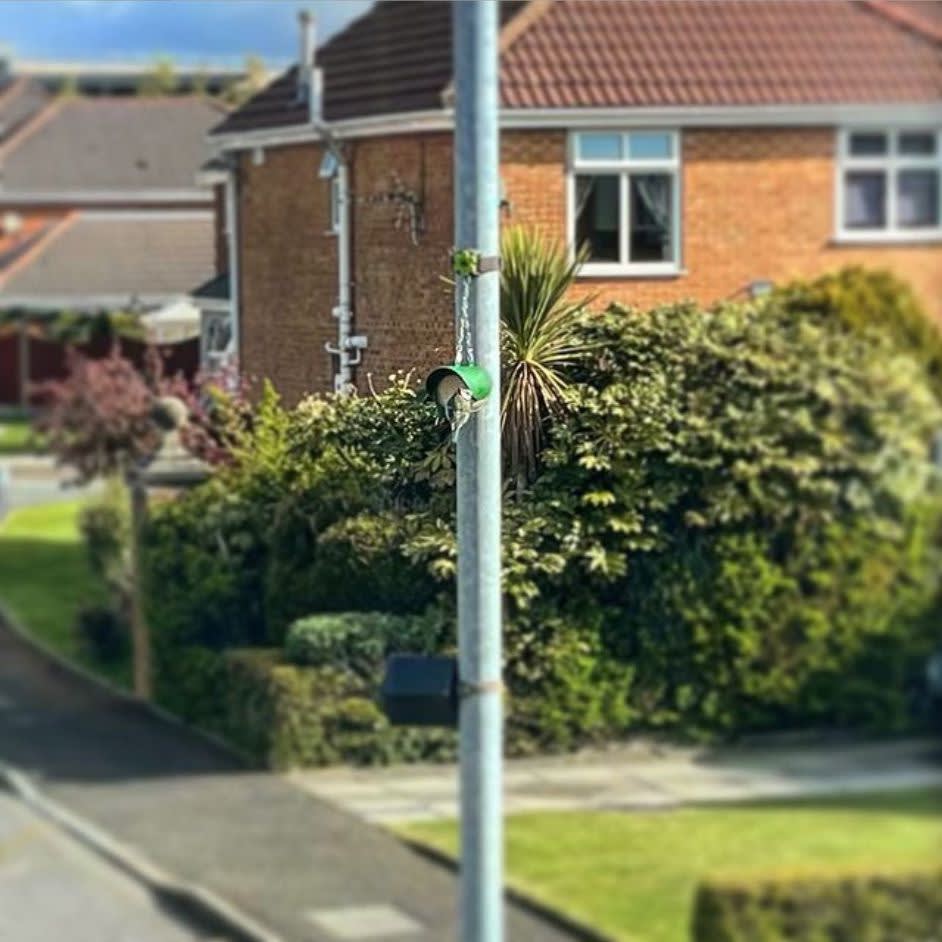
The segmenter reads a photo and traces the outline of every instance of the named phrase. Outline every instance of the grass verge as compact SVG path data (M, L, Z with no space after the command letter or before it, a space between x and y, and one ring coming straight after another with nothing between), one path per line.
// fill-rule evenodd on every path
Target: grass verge
M886 867L937 863L942 842L942 789L922 790L729 806L692 807L666 812L629 813L611 812L525 814L507 820L508 882L527 895L622 942L687 942L694 891L703 877L801 868L854 867ZM458 846L455 822L424 822L400 826L397 830L405 837L453 854Z
M67 659L123 686L128 686L129 673L127 665L104 666L89 655L75 633L75 615L84 606L106 604L105 590L88 567L78 527L81 501L67 501L17 509L0 523L0 600L13 614L30 635Z
M38 450L34 432L28 419L23 418L0 419L0 456L27 453Z

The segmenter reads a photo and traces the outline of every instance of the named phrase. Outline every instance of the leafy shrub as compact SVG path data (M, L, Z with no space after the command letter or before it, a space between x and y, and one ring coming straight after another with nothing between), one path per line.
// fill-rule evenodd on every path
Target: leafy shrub
M34 394L45 410L36 426L45 439L48 450L62 463L74 468L81 479L86 481L99 476L122 475L141 461L151 456L160 444L160 433L152 418L154 396L146 381L131 362L121 354L119 346L115 345L107 356L99 359L90 359L72 351L69 360L69 374L65 380L38 384Z
M895 349L918 360L924 367L937 397L942 398L942 332L908 285L888 271L870 270L859 267L848 267L836 273L828 274L809 282L795 282L777 290L775 300L790 312L806 316L833 318L853 332L874 332L888 338Z
M284 663L281 652L269 649L233 650L222 654L191 647L163 664L157 676L156 692L159 702L205 730L221 736L244 755L264 766L277 769L345 763L367 764L454 758L455 734L447 731L391 728L365 684L352 672L334 667L309 668Z
M694 942L925 942L939 938L942 930L942 870L936 869L897 873L797 874L789 877L743 881L709 881L700 887L695 903L692 935Z
M567 419L549 428L537 478L504 509L505 672L509 688L508 749L518 752L571 747L653 727L708 734L832 723L896 729L910 722L910 700L940 617L940 493L927 446L942 417L922 365L877 331L855 331L825 311L797 317L795 306L778 294L763 302L704 311L685 303L640 314L618 306L581 324L583 347L594 352L568 368ZM183 498L155 511L148 544L149 616L159 648L282 645L290 625L303 616L360 609L411 616L437 606L446 625L456 570L452 452L447 427L404 377L376 397L311 398L289 413L266 396L230 466ZM357 696L373 696L380 647L374 635L347 634L344 620L315 631L315 659L356 666Z
M81 644L90 657L103 664L116 664L124 661L130 656L130 636L128 624L125 619L111 608L103 607L89 607L79 611L76 620L76 634Z
M581 611L535 606L504 622L505 682L509 690L505 737L507 751L515 756L570 749L617 738L631 728L638 715L630 701L634 668L607 655L602 642L603 611L596 605L588 605Z
M119 478L112 477L108 481L102 494L88 502L80 512L79 525L90 569L106 585L111 596L113 605L119 610L126 611L129 604L132 578L130 567L130 550L131 530L129 497Z
M441 649L445 632L440 619L433 614L426 616L398 616L374 612L347 612L309 616L297 621L289 629L285 643L285 656L290 663L303 666L332 667L349 671L366 680L375 680L381 673L386 656L393 652L430 653Z
M195 645L219 650L227 647L267 643L262 603L264 570L266 559L266 527L271 524L265 506L250 489L231 488L224 477L218 477L174 500L153 507L145 534L143 547L145 611L156 645L164 644L171 648Z
M587 324L599 358L585 369L570 420L556 428L544 458L547 468L533 487L532 507L544 520L540 528L508 527L537 560L561 555L562 573L542 575L533 565L508 573L508 587L522 597L553 597L565 584L567 596L604 609L603 652L635 668L629 700L640 723L709 730L757 729L813 722L900 723L907 694L889 667L905 673L926 644L927 616L937 601L939 504L927 444L942 415L917 365L875 336L850 334L831 319L798 319L772 302L759 306L723 307L708 315L688 304L659 309L641 316L617 307ZM872 652L895 652L882 666Z

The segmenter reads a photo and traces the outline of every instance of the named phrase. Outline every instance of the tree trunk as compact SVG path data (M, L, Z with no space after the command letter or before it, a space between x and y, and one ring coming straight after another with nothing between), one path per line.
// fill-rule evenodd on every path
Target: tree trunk
M150 634L144 617L141 582L140 543L147 507L146 491L137 472L132 472L128 477L131 505L131 549L130 619L133 657L133 692L142 699L148 701L152 699L152 679Z

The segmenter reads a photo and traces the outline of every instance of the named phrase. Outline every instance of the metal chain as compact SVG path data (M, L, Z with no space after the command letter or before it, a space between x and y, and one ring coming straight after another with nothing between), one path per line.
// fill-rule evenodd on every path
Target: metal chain
M470 312L470 302L472 277L456 276L456 287L459 297L459 309L457 331L456 363L474 363L474 354L472 336Z

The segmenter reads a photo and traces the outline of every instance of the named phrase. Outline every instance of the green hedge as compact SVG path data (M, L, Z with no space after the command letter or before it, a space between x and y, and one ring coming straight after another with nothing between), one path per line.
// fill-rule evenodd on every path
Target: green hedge
M759 880L706 882L699 890L695 903L692 934L693 942L939 942L942 938L942 868L910 872L803 875Z
M656 728L700 737L826 725L891 730L912 726L927 655L939 638L942 496L928 446L942 419L925 361L907 332L873 330L879 311L905 307L907 319L922 316L901 285L852 273L775 294L761 302L702 309L690 303L641 312L615 306L579 326L580 355L567 370L566 415L551 422L535 478L524 491L509 487L503 506L504 666L509 695L507 748L516 753L568 749ZM297 618L356 609L411 617L430 610L443 626L453 622L456 558L453 449L447 425L407 379L372 397L311 398L286 412L268 392L231 467L154 514L147 545L148 617L158 649L280 646ZM376 686L379 655L388 650L372 633L342 626L290 642L293 657L355 668L369 692ZM844 316L861 297L871 298L861 323ZM453 634L444 630L433 642L441 651L454 645Z
M381 673L386 657L393 653L432 653L442 650L452 633L439 613L431 612L423 616L397 616L380 612L343 612L308 616L294 622L288 631L284 647L286 659L293 664L312 667L331 666L348 670L365 679L373 679Z
M164 662L158 668L156 696L162 705L198 727L221 737L254 763L274 769L347 763L365 765L401 761L443 760L455 757L455 735L448 731L391 728L366 685L350 671L333 667L301 667L286 663L279 649L235 649L221 654L200 647L176 650L171 663Z

